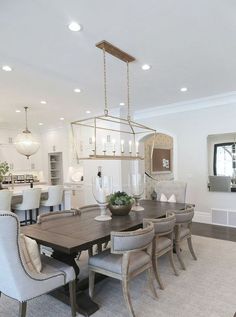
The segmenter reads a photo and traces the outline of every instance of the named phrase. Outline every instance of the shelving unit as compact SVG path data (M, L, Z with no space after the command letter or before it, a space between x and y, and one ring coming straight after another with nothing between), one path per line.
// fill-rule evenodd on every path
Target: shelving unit
M52 185L56 185L63 184L63 171L62 156L62 152L57 152L53 153L49 153L49 181L51 184Z

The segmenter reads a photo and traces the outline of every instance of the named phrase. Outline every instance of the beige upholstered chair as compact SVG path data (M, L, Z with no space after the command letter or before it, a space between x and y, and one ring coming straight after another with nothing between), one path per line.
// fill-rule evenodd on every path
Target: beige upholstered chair
M170 263L176 276L179 276L173 260L173 240L174 228L176 219L174 213L169 213L165 218L153 219L144 219L143 222L145 228L148 223L152 222L154 226L155 234L154 244L153 257L153 266L156 279L161 289L165 289L163 283L161 279L158 267L158 258L168 253L169 257Z
M148 271L149 286L155 298L158 298L153 283L152 253L152 243L154 236L154 229L152 224L151 224L145 228L134 231L120 232L111 232L111 250L106 250L96 255L89 258L89 293L91 297L93 297L95 273L99 273L122 281L123 293L124 297L130 316L135 317L134 311L132 306L128 289L128 283L133 278L144 271Z
M176 199L176 202L179 203L185 203L186 193L187 184L185 182L175 181L161 181L156 185L157 199L158 200L160 200L161 194L163 194L169 199L172 194L174 194Z
M192 244L191 235L191 231L192 219L194 215L194 208L191 206L187 206L185 210L175 211L176 220L175 231L174 246L175 244L176 253L181 266L184 271L186 268L182 258L181 253L180 244L185 240L187 240L189 249L195 261L197 258L194 252Z
M80 211L76 210L69 210L67 211L59 211L51 213L52 212L40 214L37 218L37 223L40 224L44 222L46 222L52 220L59 219L64 217L73 216L80 214Z
M72 316L76 317L75 281L75 273L73 268L52 258L48 257L42 255L41 259L42 263L42 270L40 273L30 270L23 255L20 245L20 239L19 232L20 228L18 219L16 215L10 212L0 211L0 261L1 265L0 274L0 295L3 294L16 300L20 303L18 317L25 317L26 315L27 301L65 285L69 284L70 297Z

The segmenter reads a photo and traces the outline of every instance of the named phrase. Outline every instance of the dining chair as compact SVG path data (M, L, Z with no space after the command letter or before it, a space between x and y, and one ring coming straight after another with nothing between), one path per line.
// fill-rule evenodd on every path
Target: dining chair
M159 285L162 290L164 289L164 285L160 276L159 270L158 259L164 255L168 253L171 266L176 276L178 276L178 273L174 263L173 256L173 240L174 230L176 218L174 213L167 213L166 218L152 219L143 219L143 226L146 227L150 222L154 225L155 237L153 244L153 266L156 279Z
M174 193L176 200L176 202L179 203L185 203L186 193L187 184L185 182L175 181L161 181L157 183L156 188L157 196L157 200L160 200L161 194L164 194L167 198L168 200Z
M53 185L48 187L48 199L45 200L41 200L40 205L45 207L49 207L51 212L53 211L55 206L59 206L59 210L61 210L61 206L63 198L63 186L61 185Z
M2 293L9 297L19 301L19 310L18 317L26 317L27 301L56 289L67 284L69 284L71 310L72 317L76 317L75 278L75 273L72 267L47 256L41 256L42 266L42 270L40 273L30 270L23 255L20 242L20 227L18 219L16 215L10 212L0 211L0 261L1 265L0 276L0 295Z
M40 199L41 195L41 189L39 188L31 188L23 190L22 195L22 203L19 203L12 206L12 209L15 211L25 211L25 220L20 222L23 224L27 225L29 221L31 225L32 223L37 221L33 220L32 211L35 210L36 210L36 219L39 212ZM29 220L28 217L28 210L29 212Z
M89 258L88 266L89 270L89 294L91 298L93 297L94 287L95 273L99 273L122 281L123 294L130 316L135 317L135 314L132 306L128 288L129 281L136 276L145 271L147 271L148 275L149 286L154 297L157 298L157 296L153 281L152 252L152 244L154 236L154 229L153 224L150 223L146 228L134 231L118 232L111 232L111 250L106 250Z
M12 191L5 189L4 190L0 190L0 210L11 211L12 192Z
M192 220L194 215L194 210L193 206L189 205L183 210L175 211L176 223L174 231L175 231L174 242L177 257L183 270L186 270L186 268L182 258L180 246L183 241L187 239L189 249L192 256L194 260L197 260L192 244L191 233Z
M78 210L72 209L74 210L63 211L59 211L51 213L52 212L40 214L37 218L37 223L40 224L48 221L53 220L59 219L65 217L79 215L80 213L80 211Z

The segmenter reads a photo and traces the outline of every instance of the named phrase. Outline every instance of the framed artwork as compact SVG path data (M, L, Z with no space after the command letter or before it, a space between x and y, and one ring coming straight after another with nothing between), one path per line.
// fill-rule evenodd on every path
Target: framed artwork
M154 148L153 151L152 155L152 159L151 163L152 173L166 173L164 172L171 173L172 171L172 150L170 149Z

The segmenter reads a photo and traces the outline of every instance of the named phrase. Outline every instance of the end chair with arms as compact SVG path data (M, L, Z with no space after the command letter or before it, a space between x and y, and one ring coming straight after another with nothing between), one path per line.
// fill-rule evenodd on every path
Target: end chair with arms
M1 265L0 276L0 294L2 293L9 297L13 298L19 302L19 317L25 317L26 315L27 301L39 296L47 293L64 285L69 284L70 297L72 317L76 317L75 281L75 273L73 268L65 264L51 258L44 256L41 257L42 265L42 270L40 273L30 270L23 255L20 242L20 236L19 234L20 228L18 219L16 215L10 212L0 211L0 261Z
M176 199L176 202L179 203L185 203L186 193L187 184L185 182L177 181L161 181L156 185L157 199L158 200L159 200L162 193L163 194L169 199L172 194L174 194Z
M168 213L165 218L155 219L144 219L143 222L145 228L148 223L153 223L155 232L155 237L153 245L153 266L156 279L161 289L165 289L163 283L161 279L158 267L158 258L168 253L171 266L176 276L178 276L178 273L174 263L173 256L173 240L174 230L176 218L174 213Z
M128 289L128 284L130 280L144 271L148 271L148 276L149 286L155 298L158 298L154 287L153 280L152 253L152 244L154 236L154 229L152 224L151 224L145 228L134 231L120 232L111 232L111 250L106 250L96 255L89 258L89 294L91 298L93 297L95 273L99 273L122 281L123 294L130 316L135 317L134 311L132 306Z
M191 237L191 231L192 219L194 215L194 210L193 206L188 205L185 210L175 211L176 221L175 230L175 234L174 243L176 251L177 257L183 270L186 270L186 268L182 258L180 246L183 241L187 239L189 249L192 256L193 256L194 260L198 260L193 249Z

